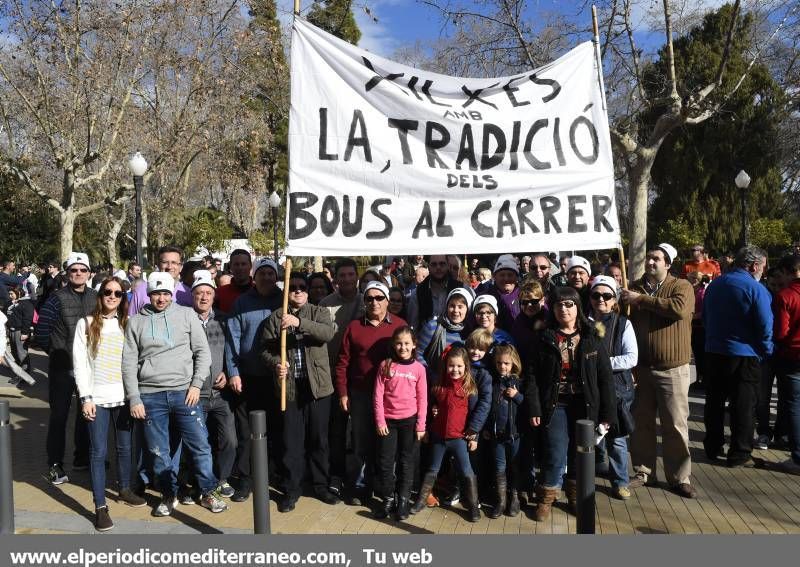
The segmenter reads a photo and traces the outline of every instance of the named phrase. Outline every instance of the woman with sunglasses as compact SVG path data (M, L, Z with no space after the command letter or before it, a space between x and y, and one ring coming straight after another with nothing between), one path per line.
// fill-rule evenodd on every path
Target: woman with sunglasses
M616 420L616 405L610 360L602 340L593 324L587 320L581 309L581 299L576 289L569 287L555 288L550 300L551 312L547 327L539 333L533 347L525 373L526 383L525 401L531 427L542 429L541 483L536 488L538 505L534 516L537 521L546 521L563 485L568 498L570 510L575 513L577 496L575 457L576 453L575 424L577 420L588 419L606 429Z
M76 382L82 405L82 415L88 423L90 442L90 473L95 509L95 528L99 531L106 531L114 528L105 499L106 475L105 464L109 432L112 427L115 431L119 490L119 500L133 507L145 506L146 502L131 490L131 436L133 424L125 396L121 370L125 328L128 318L128 303L122 280L116 277L108 277L101 283L94 312L77 323L73 349L73 362Z
M632 371L638 360L638 348L633 327L629 320L621 314L617 298L619 290L615 279L608 276L597 276L592 282L589 295L592 313L590 319L594 321L609 355L617 401L617 425L597 447L598 462L604 462L604 452L608 455L608 471L613 497L623 500L630 498L628 465L628 445L627 436L632 432L633 420L630 410L634 397L634 387Z
M547 323L547 310L545 306L544 292L540 282L529 279L521 285L519 297L520 313L515 319L511 329L511 335L514 341L519 347L519 352L524 366L530 346L536 338L536 333L544 328Z

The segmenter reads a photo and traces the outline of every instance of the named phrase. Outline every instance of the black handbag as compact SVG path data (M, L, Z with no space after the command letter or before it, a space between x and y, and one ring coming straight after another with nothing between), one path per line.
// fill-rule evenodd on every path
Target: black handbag
M610 432L610 437L615 438L624 437L630 435L635 429L635 422L631 412L623 400L619 399L617 401L617 421Z

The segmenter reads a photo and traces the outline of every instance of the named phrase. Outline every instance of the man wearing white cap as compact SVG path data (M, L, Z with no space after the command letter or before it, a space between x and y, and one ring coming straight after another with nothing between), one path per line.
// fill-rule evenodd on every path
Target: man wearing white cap
M210 373L201 390L200 397L206 416L207 426L213 426L217 443L213 450L214 471L219 481L219 491L221 496L228 498L233 495L234 491L227 481L231 473L236 453L237 441L235 422L229 402L222 396L222 391L228 383L224 370L225 338L225 322L213 309L216 293L216 286L210 270L199 270L194 273L194 281L192 286L193 308L203 326L209 345L211 360Z
M132 417L143 421L145 441L153 460L153 471L162 495L161 501L153 511L153 515L159 517L171 515L177 502L177 467L179 460L177 452L184 448L190 453L201 495L200 504L214 513L225 511L227 507L219 498L205 422L197 413L203 410L198 406L201 389L209 375L211 356L203 325L193 311L173 303L172 296L175 283L170 272L152 272L146 281L151 304L143 306L138 316L130 319L126 327L122 361L122 378ZM180 434L181 444L175 449L170 437L173 430Z
M638 384L632 410L636 427L630 439L631 458L636 474L629 486L635 488L646 484L656 486L656 465L657 443L656 416L660 417L664 471L670 490L684 497L693 498L697 495L691 484L691 461L688 426L691 343L691 321L694 309L694 293L690 282L669 275L669 269L678 252L669 243L663 243L648 252L644 276L632 284L631 290L621 290L621 300L631 306L630 320L633 325L637 339L639 359L634 373Z
M574 255L567 260L566 269L567 286L571 287L577 290L581 300L584 313L588 313L590 308L589 301L589 281L591 274L591 267L590 263L585 257Z
M388 356L391 338L394 330L406 324L404 320L388 312L389 289L382 283L373 281L368 283L363 294L366 315L349 323L343 335L335 372L335 388L341 409L350 415L352 432L353 466L346 471L345 487L350 505L359 505L370 496L375 462L376 431L372 399L375 377L380 364ZM446 267L446 259L442 256Z
M50 414L47 437L48 479L53 485L67 482L68 478L63 469L63 460L65 449L66 426L72 400L76 387L73 370L72 349L75 331L78 321L92 313L96 304L97 293L87 285L90 273L89 257L85 253L72 252L66 260L67 286L53 293L41 308L35 338L36 343L49 353L48 377ZM86 421L76 411L74 470L88 469L89 457L89 439Z
M282 305L282 292L277 286L278 268L273 260L264 258L257 261L254 267L254 287L241 295L235 301L227 322L228 334L225 351L228 385L234 395L231 402L236 420L238 439L237 454L233 474L236 479L234 485L236 492L232 497L233 501L240 502L248 499L251 491L250 476L250 440L249 411L267 410L269 432L276 432L279 424L271 382L272 370L266 367L261 359L261 333L264 323L271 313ZM269 450L271 458L278 458L277 450ZM275 437L270 435L270 448L274 449Z

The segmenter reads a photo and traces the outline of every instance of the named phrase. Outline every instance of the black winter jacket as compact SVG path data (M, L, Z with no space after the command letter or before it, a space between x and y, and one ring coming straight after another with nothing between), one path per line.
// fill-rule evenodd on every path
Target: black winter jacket
M594 328L591 327L581 332L576 354L577 374L582 385L586 408L585 418L591 420L596 424L601 422L616 423L616 398L609 356L606 349ZM528 411L528 417L541 417L541 425L545 426L549 423L558 402L558 387L561 369L561 356L557 343L556 335L554 329L546 329L538 333L531 352L523 381L526 385L525 400Z

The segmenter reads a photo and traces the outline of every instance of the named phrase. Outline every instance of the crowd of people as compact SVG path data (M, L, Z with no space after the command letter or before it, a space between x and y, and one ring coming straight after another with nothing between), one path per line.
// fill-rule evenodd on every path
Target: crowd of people
M29 344L48 353L49 421L46 446L47 479L55 486L69 481L64 462L70 408L77 392L73 471L89 468L98 532L114 528L105 497L108 435L114 430L119 502L144 507L148 488L161 493L152 515L171 516L177 504L198 503L215 514L229 508L224 500L246 501L252 491L249 412L267 410L271 484L281 492L277 510L291 513L306 487L326 505L370 506L376 518L403 520L429 506L453 505L463 498L468 518L515 516L529 505L537 522L546 520L563 489L572 512L577 501L575 421L590 418L598 427L597 473L608 477L614 497L625 500L637 487L658 485L656 458L660 427L665 487L686 498L695 498L689 437L690 363L694 357L698 381L692 387L706 390L704 449L710 460L732 467L761 466L753 451L773 445L791 452L778 467L788 473L800 473L800 256L788 254L766 273L767 253L752 245L743 248L721 267L699 244L691 249L692 259L680 265L676 248L665 242L648 251L643 277L626 283L624 268L609 255L499 255L485 268L484 259L442 255L393 258L361 272L354 259L342 258L317 273L310 262L289 274L285 291L280 266L268 258L254 260L246 249L233 250L226 266L212 256L186 260L179 247L160 248L155 271L145 275L135 262L126 271L91 265L86 253L73 253L63 262L17 272L14 262L3 261L0 279L5 355L30 371ZM776 375L779 387L777 422L770 424L770 397ZM725 450L724 422L726 403L730 414L730 439ZM286 358L281 357L281 334L286 331ZM285 411L280 408L281 388L285 388Z

